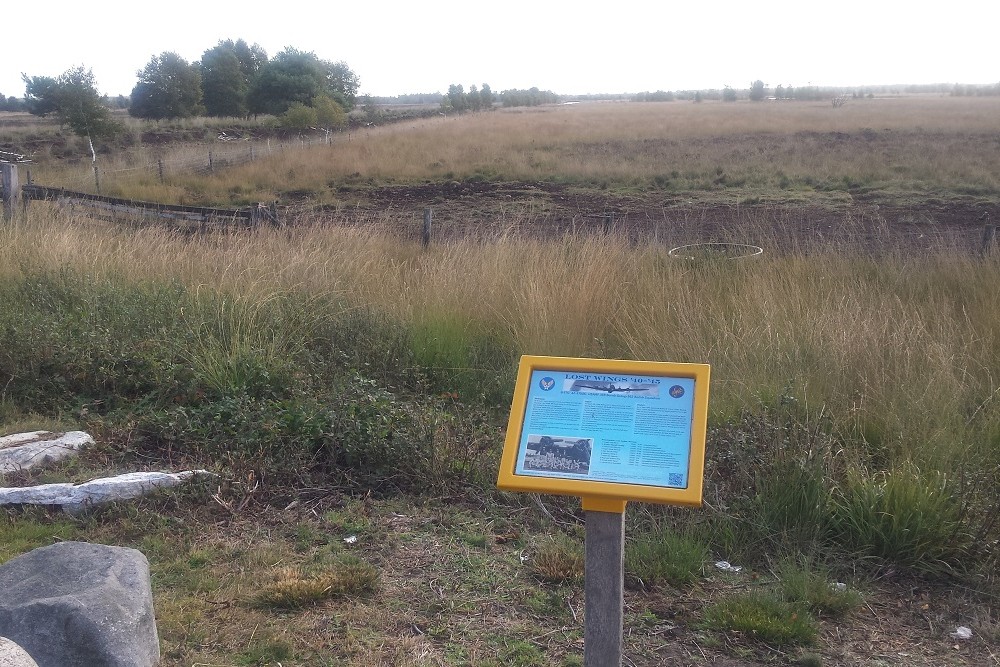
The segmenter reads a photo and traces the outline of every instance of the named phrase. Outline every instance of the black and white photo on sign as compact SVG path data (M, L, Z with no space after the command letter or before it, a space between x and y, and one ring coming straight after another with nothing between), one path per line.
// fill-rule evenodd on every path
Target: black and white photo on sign
M580 474L589 474L591 456L593 451L593 439L567 436L533 434L528 436L525 453L524 468L530 470L536 470L556 472L566 472Z

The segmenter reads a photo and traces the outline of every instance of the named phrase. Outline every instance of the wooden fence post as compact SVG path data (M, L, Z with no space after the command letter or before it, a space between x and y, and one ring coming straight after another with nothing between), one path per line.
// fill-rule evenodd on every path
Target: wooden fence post
M159 180L162 185L164 182L164 170L163 163L162 159L158 159L158 166Z
M29 205L30 199L27 195L22 194L21 198L23 211L26 217L29 209ZM26 181L27 186L33 185L33 180L32 173L30 167L25 171L27 172Z
M100 195L101 193L99 170L96 160L93 164L93 169L95 184L95 189L97 194Z
M0 163L0 178L2 178L3 214L4 219L8 221L12 219L18 203L21 197L20 184L19 185L17 165L12 163Z
M212 151L208 151L208 162L209 170L210 172L214 172L214 168L213 157Z
M422 238L422 244L425 249L429 246L431 239L431 229L433 213L431 208L425 208L424 211Z
M992 252L996 239L996 230L995 225L990 223L987 215L987 221L983 229L980 252L981 255L986 256Z

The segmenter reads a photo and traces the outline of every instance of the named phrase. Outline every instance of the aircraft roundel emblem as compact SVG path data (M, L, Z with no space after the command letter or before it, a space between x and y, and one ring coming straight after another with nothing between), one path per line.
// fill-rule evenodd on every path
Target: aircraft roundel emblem
M680 398L684 395L685 391L683 387L679 385L675 385L670 387L669 391L669 395L674 398Z
M539 386L544 391L548 391L554 388L555 384L555 380L550 377L544 377L540 379Z

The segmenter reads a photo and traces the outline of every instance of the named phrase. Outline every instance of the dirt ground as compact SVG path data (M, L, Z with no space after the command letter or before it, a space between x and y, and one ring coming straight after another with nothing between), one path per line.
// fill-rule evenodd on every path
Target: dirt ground
M436 239L504 234L550 237L612 233L636 242L653 242L668 245L724 241L755 244L767 249L784 250L845 245L862 247L878 252L892 248L919 251L941 246L976 252L982 247L985 226L1000 220L1000 203L978 197L942 197L913 193L891 197L844 191L740 198L729 193L695 193L603 191L547 182L449 182L352 190L345 187L340 194L349 205L324 209L340 209L338 219L368 221L379 211L400 220L403 235L419 237L424 209L433 209L433 234Z

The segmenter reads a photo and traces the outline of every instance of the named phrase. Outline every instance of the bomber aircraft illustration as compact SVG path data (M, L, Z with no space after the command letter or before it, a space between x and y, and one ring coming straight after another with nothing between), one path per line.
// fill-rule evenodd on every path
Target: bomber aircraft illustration
M590 382L577 380L573 382L570 391L579 391L585 389L589 389L593 391L599 391L606 392L610 394L618 392L638 392L649 391L649 387L621 387L611 382Z

